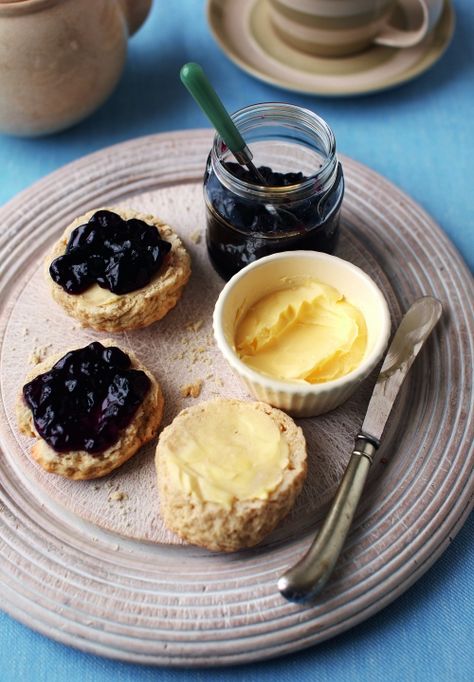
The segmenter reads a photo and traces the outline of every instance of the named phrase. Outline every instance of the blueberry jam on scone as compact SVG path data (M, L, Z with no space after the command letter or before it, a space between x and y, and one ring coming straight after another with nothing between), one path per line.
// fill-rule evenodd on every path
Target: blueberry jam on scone
M49 271L54 282L62 287L68 294L80 294L94 283L119 295L128 293L146 286L162 266L164 259L171 249L171 243L160 238L160 234L154 226L136 218L126 220L116 213L108 210L100 210L93 214L87 223L79 226L73 230L69 239L65 254L58 257L51 263Z
M82 326L113 333L143 328L161 320L178 302L191 274L190 256L176 232L162 220L152 214L143 214L129 208L95 208L74 219L53 246L45 261L45 274L53 298L69 315L79 321Z
M130 369L130 357L117 347L105 347L97 341L83 348L66 353L49 371L39 375L23 387L23 396L33 415L34 423L38 433L56 452L67 452L73 450L84 450L89 453L100 453L117 441L120 430L128 425L150 386L150 380L143 371Z
M73 479L89 479L104 476L132 457L145 444L156 436L163 414L164 400L160 385L155 377L139 360L132 351L121 349L110 339L102 343L94 342L82 348L56 354L43 360L28 375L17 400L17 417L21 433L36 439L30 450L32 458L47 471Z

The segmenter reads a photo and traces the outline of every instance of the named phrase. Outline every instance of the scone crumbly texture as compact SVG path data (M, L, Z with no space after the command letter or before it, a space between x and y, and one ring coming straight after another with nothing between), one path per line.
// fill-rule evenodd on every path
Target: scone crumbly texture
M160 385L154 376L143 366L134 353L125 348L121 348L131 359L131 368L144 371L150 381L150 387L145 397L128 426L121 431L118 441L103 452L93 455L85 451L72 451L65 453L57 453L36 431L31 410L26 403L21 392L18 398L16 411L20 431L24 434L38 439L31 449L32 458L47 471L68 478L77 480L98 478L106 475L132 457L141 447L156 436L163 414L164 400ZM34 370L24 379L24 385L37 376L50 370L68 351L64 351L49 357L35 366ZM118 346L115 342L109 339L101 342L105 346Z
M170 226L154 216L137 212L131 209L113 208L108 207L93 209L75 219L66 229L61 237L54 245L45 262L45 274L54 300L61 305L69 315L79 321L81 325L98 331L113 332L132 330L148 326L164 317L177 303L191 274L191 266L190 257L180 239ZM99 210L113 211L125 220L136 218L156 227L162 239L171 243L171 249L159 271L145 287L116 297L106 305L95 304L80 294L69 294L59 285L54 282L49 273L49 266L54 259L64 254L72 231L79 226L85 224Z
M230 552L256 545L287 515L302 488L306 476L307 464L306 443L302 431L287 414L264 403L258 402L247 402L253 409L263 411L276 423L289 446L289 461L280 483L265 500L257 499L243 501L234 499L230 511L215 502L202 501L192 494L187 494L175 486L167 471L166 458L163 454L163 447L168 439L172 440L184 416L200 419L218 402L238 403L243 401L232 399L217 398L183 410L161 434L157 447L155 461L156 465L161 515L167 527L187 542L204 547L210 550Z

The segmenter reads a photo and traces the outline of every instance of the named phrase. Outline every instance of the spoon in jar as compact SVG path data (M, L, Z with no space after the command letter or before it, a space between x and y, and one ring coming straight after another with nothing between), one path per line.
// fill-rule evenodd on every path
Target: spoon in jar
M199 64L190 62L184 65L180 71L180 77L182 82L213 125L239 164L246 167L260 186L267 186L266 180L253 162L253 155L229 114L209 81L202 68ZM283 223L292 225L295 221L295 217L292 212L281 206L277 208L270 203L265 203L265 207L273 217Z
M200 65L192 62L184 65L180 71L180 77L183 84L208 118L234 156L238 163L246 167L259 184L265 186L267 182L253 162L253 155L208 79Z

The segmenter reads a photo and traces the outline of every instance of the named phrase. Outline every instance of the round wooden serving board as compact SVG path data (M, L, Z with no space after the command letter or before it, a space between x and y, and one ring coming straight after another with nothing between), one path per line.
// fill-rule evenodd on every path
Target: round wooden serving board
M171 665L215 665L260 659L299 649L339 633L383 607L415 581L438 557L467 516L472 500L472 428L469 423L473 314L470 275L445 235L414 202L372 171L348 159L342 159L347 183L339 255L360 266L373 277L387 296L394 326L414 298L429 293L444 302L444 318L416 361L393 413L358 515L335 574L323 595L310 607L285 603L276 590L277 577L306 549L336 489L364 415L375 376L365 384L348 403L328 415L300 421L309 445L309 474L305 488L289 518L255 550L222 556L185 545L162 525L155 482L152 444L107 478L79 483L47 474L29 458L30 441L19 434L13 408L34 351L47 354L79 346L105 335L83 330L50 299L43 275L44 255L71 219L90 208L122 205L158 215L175 227L192 256L193 274L180 303L165 319L145 330L114 336L119 344L132 348L162 383L166 404L163 427L185 406L216 396L249 397L212 342L211 314L222 283L207 259L201 177L212 137L209 131L191 131L137 139L88 156L45 178L0 210L0 335L1 343L0 376L0 577L4 608L19 620L56 639L90 652L130 661ZM183 397L180 388L201 379L203 383L199 398Z

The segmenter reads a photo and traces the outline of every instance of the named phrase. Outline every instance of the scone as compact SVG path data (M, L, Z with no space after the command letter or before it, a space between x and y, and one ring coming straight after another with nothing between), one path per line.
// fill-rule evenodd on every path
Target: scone
M46 259L46 275L54 300L62 306L66 312L85 326L99 331L116 332L145 327L164 317L177 303L191 274L190 258L180 239L170 227L154 216L142 214L129 209L94 209L75 219L67 228Z
M289 511L301 489L306 475L306 444L302 431L287 414L264 403L218 398L183 410L161 434L156 451L156 465L161 514L167 527L188 542L216 551L234 551L258 544Z
M141 446L155 437L163 414L164 400L159 383L130 350L119 349L113 341L107 340L102 343L94 342L83 348L49 357L37 365L27 377L17 403L17 416L21 433L39 439L31 448L32 457L47 471L72 479L92 479L106 475L132 457Z

